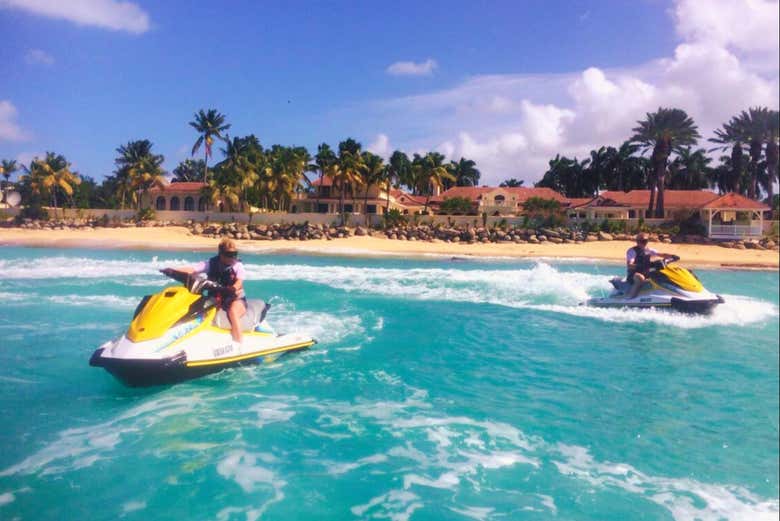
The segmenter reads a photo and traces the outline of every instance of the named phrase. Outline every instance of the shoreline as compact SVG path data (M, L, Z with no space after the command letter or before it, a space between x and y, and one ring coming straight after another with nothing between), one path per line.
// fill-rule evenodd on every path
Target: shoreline
M403 241L370 236L353 237L329 240L321 239L303 241L289 240L260 241L250 240L237 240L240 249L248 253L302 254L311 255L364 257L389 256L421 258L448 257L470 259L538 259L569 260L587 262L623 263L626 249L634 244L630 241L604 241L575 244L471 244L417 241ZM191 251L214 251L219 240L191 234L187 228L178 226L143 228L109 228L66 230L35 230L11 228L0 229L0 246L137 250ZM682 244L652 244L660 251L679 255L686 266L713 269L744 269L777 271L780 266L780 255L774 250L739 250L710 245Z

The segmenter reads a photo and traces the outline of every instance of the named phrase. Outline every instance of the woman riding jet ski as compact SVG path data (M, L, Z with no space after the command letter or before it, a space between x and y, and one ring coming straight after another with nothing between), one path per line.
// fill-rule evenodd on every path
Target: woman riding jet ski
M625 281L617 277L610 280L615 290L607 297L589 299L585 304L598 307L637 308L668 308L687 313L709 313L719 304L724 302L723 298L706 290L693 272L679 266L670 265L679 260L678 256L659 253L647 247L648 239L646 234L640 233L637 237L637 245L627 251L627 277ZM663 260L651 261L653 256L661 256Z
M306 348L316 343L310 336L298 333L277 335L264 319L270 305L260 300L244 301L245 313L232 324L223 302L236 296L234 288L209 280L207 273L189 273L185 271L166 269L161 272L184 285L168 287L156 294L145 296L139 304L127 332L118 339L104 344L95 351L90 360L90 365L104 368L129 386L142 386L172 383L212 373L227 367L263 359L270 360L282 353ZM234 340L236 327L242 334L241 343Z

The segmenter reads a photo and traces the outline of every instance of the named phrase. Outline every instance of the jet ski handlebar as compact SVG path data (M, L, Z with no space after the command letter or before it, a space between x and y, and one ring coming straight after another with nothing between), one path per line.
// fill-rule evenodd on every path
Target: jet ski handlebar
M656 261L652 262L651 266L656 269L661 269L672 263L679 261L680 257L674 254L673 256Z
M177 270L170 268L160 269L160 273L174 280L183 284L192 294L200 294L206 291L229 296L235 294L235 288L221 285L208 279L205 273L193 274Z

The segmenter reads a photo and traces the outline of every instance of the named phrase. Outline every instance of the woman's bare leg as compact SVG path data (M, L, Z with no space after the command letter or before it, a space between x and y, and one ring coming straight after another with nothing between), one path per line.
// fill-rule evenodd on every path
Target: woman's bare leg
M228 310L228 315L231 325L231 332L233 340L240 343L242 342L243 338L240 322L241 317L246 313L246 308L242 299L236 299L231 304Z

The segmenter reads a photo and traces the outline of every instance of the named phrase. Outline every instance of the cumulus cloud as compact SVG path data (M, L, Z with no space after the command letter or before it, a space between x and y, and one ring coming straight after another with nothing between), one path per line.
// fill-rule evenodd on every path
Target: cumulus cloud
M53 65L55 61L53 56L42 50L38 49L29 49L25 54L25 60L28 64L32 64L49 65Z
M391 152L391 148L388 136L383 133L379 133L372 142L368 145L367 150L386 159L390 156Z
M706 6L699 0L678 0L671 14L681 39L672 56L620 69L605 69L593 66L580 72L534 75L518 74L486 75L469 78L453 88L412 96L381 101L370 107L387 133L404 149L436 149L453 159L463 156L476 160L485 182L496 183L508 177L518 177L530 182L538 180L546 169L547 162L558 153L583 158L593 149L603 145L618 145L630 137L637 121L660 106L682 108L694 118L705 138L736 113L751 106L762 105L777 109L780 92L778 73L780 25L778 3L764 0L709 0Z
M430 58L422 62L418 63L411 61L399 61L389 65L386 69L386 73L397 76L428 76L432 75L434 70L438 66L436 61Z
M23 141L28 139L28 134L21 128L17 122L17 109L9 100L0 100L0 141Z
M111 0L0 0L0 7L19 9L34 14L51 18L66 20L81 25L98 27L111 30L128 32L138 34L148 31L150 27L149 15L135 3L131 2Z

